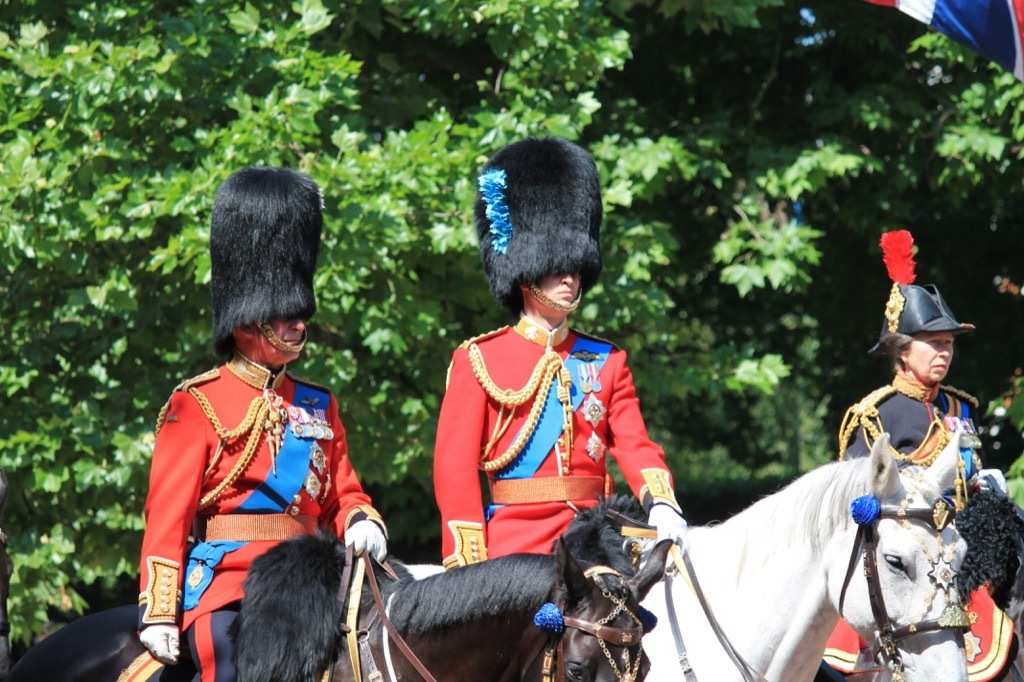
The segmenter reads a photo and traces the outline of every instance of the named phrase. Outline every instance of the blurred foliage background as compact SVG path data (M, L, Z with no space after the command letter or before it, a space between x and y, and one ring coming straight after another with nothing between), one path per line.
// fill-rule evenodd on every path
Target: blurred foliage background
M326 191L326 232L317 279L319 307L307 353L294 370L330 386L339 398L355 464L391 529L393 555L412 560L439 561L439 522L432 495L431 462L435 422L451 352L462 339L510 322L490 296L479 262L471 214L475 174L494 150L524 136L560 135L591 149L604 182L604 276L575 317L577 327L611 339L629 351L650 430L667 451L685 510L698 523L724 517L833 455L844 408L890 378L886 362L865 355L879 332L889 285L877 244L880 232L907 227L918 239L919 282L936 282L960 319L977 324L977 333L960 339L950 383L978 395L985 409L986 464L1008 469L1017 500L1024 498L1020 351L1024 228L1024 84L898 12L857 1L734 0L352 1L0 0L0 460L11 489L4 520L16 566L10 602L15 639L25 642L52 620L133 600L155 415L178 382L215 364L210 342L208 227L214 189L233 171L250 164L287 165L311 175Z

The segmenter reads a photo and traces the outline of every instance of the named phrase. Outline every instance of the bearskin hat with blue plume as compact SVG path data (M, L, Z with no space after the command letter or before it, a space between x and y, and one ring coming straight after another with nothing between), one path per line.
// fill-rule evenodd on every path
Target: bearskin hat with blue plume
M974 325L959 323L934 284L916 285L916 262L914 258L914 238L908 230L896 230L881 234L880 242L884 261L889 277L893 283L885 310L883 326L879 341L869 352L874 353L881 352L885 338L893 334L912 335L923 332L945 332L961 333L974 329Z
M214 347L219 356L229 356L234 348L233 330L241 326L271 322L277 319L308 319L317 311L313 282L322 229L322 194L317 184L307 176L286 168L264 167L246 167L232 174L217 190L212 215L210 240Z
M599 241L602 213L599 175L594 160L586 150L563 139L553 138L530 138L513 143L498 151L485 166L478 179L478 192L474 210L482 262L492 292L498 301L517 316L522 309L521 285L533 283L545 276L579 272L583 292L591 289L597 282L602 265Z

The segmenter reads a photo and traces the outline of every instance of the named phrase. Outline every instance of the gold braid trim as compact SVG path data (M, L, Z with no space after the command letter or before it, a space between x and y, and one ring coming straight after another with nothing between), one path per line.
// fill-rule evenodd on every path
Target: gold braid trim
M559 379L558 397L564 406L568 402L569 388L564 382L572 383L568 372L561 372L564 368L561 357L552 350L548 350L540 359L525 386L520 390L502 389L496 385L489 375L480 350L476 344L470 344L469 349L469 359L475 375L484 391L503 408L513 409L522 405L532 398L534 400L524 426L506 452L491 461L487 460L497 438L493 438L481 456L480 469L487 472L498 470L504 467L517 457L534 432L545 404L541 394L541 388L549 386L557 375ZM571 429L571 402L566 409L567 424Z
M191 387L201 384L220 377L220 368L215 368L183 382L176 387L175 391L185 390ZM163 406L159 412L155 429L157 435L166 421L166 417L170 407L170 399Z
M865 435L865 441L869 448L884 432L877 406L898 391L897 386L890 385L875 390L848 410L840 427L839 444L839 460L843 459L858 427L863 428ZM943 428L939 420L932 420L924 437L918 447L910 453L903 453L890 446L890 452L896 460L911 462L916 465L927 466L931 465L951 439L952 435ZM921 459L920 454L928 447L930 454Z
M858 427L863 427L865 434L873 441L881 436L882 429L877 405L897 391L890 385L875 390L860 401L848 409L841 424L839 434L839 460L843 459Z
M885 316L888 321L888 332L895 333L899 326L900 318L905 307L906 299L902 293L899 283L894 282L891 289L889 298L886 305Z
M248 438L241 456L224 480L214 489L201 498L198 509L203 510L218 500L228 488L234 484L251 462L259 445L265 423L270 412L270 408L266 400L261 396L253 399L242 422L233 431L224 429L212 406L204 394L194 387L189 387L188 392L195 398L220 439L221 445L218 449L218 455L211 463L211 468L215 464L225 443L248 433ZM210 468L204 473L204 479L210 475Z

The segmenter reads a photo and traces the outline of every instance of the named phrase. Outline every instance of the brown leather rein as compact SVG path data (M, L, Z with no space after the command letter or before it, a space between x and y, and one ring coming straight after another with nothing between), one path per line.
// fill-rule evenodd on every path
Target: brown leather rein
M365 566L365 575L370 584L376 608L376 614L387 634L423 679L427 682L438 682L408 644L391 624L369 556L365 552L362 556ZM631 628L617 628L605 624L600 620L596 622L572 617L563 617L564 625L596 637L601 643L608 642L614 645L628 647L640 644L643 636L642 626ZM542 682L565 682L565 662L563 651L562 633L540 638L540 644L526 662L520 676L528 670L543 650ZM350 546L346 552L346 568L342 577L341 595L346 591L352 560ZM610 619L624 609L637 621L637 617L626 609L623 603L613 598L607 590L605 594L617 607L605 618ZM602 647L616 672L616 677L623 682L634 682L635 678L627 669L625 676L620 675L617 667L603 645ZM383 676L378 673L367 646L362 648L369 657L372 671L369 680L384 680ZM394 572L386 562L383 567L394 576ZM618 574L609 568L598 572L610 572ZM586 577L595 580L589 570ZM352 635L345 626L346 635ZM642 657L642 650L637 654Z
M902 521L916 518L939 533L954 520L955 508L948 504L942 497L932 507L904 508L894 505L881 505L877 516L872 523L860 524L840 596L839 613L843 613L846 593L856 566L859 549L863 546L863 568L868 587L869 601L877 630L876 654L892 669L892 682L901 682L904 678L904 668L901 654L897 644L903 640L948 629L966 630L970 624L962 605L948 603L940 618L921 621L896 628L889 617L882 592L877 563L877 537L876 528L880 520L886 518ZM952 584L956 572L949 566L946 584ZM945 589L938 581L937 576L931 575L937 589Z

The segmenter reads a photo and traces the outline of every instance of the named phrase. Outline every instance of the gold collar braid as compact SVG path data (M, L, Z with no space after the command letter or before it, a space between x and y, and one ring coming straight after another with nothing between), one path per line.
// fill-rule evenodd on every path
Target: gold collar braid
M549 330L545 329L536 322L523 315L515 327L515 331L523 338L542 347L551 348L558 346L568 338L569 332L568 321L564 322L555 329Z
M227 369L234 375L249 386L261 391L268 388L277 389L283 383L285 376L284 366L276 372L251 360L236 350L233 357L226 365Z
M901 371L895 374L892 385L898 392L923 403L933 402L937 396L940 386L939 384L929 388L907 374Z
M566 437L566 453L563 462L563 469L567 467L568 446L572 441L572 407L570 395L572 379L559 354L549 349L544 353L535 367L526 385L518 390L500 388L492 380L486 367L480 350L476 343L469 346L469 360L480 385L491 399L498 403L501 409L494 433L482 453L480 469L486 472L493 472L506 466L518 456L533 434L545 405L548 387L558 378L558 398L563 407L563 433ZM499 438L504 434L510 424L515 409L532 398L533 402L523 427L507 450L500 456L492 460L487 459ZM507 409L509 414L502 417Z

